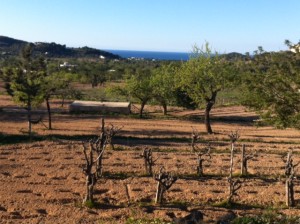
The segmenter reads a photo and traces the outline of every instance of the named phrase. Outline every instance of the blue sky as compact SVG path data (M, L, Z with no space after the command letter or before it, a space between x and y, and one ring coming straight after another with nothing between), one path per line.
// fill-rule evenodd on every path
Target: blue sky
M300 0L294 0L156 0L0 0L0 35L2 35L33 42L40 41L61 43L71 47L88 46L103 49L134 50L167 51L190 52L194 44L200 46L207 40L214 49L222 53L237 52L243 53L252 52L260 46L269 51L285 50L284 40L288 39L293 42L298 42L300 38L299 24L300 20Z

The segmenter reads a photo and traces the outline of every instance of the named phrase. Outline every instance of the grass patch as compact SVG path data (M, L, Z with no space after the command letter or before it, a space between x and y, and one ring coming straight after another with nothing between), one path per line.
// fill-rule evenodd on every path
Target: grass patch
M128 173L122 172L116 173L112 173L108 171L104 172L103 173L103 177L107 178L108 179L122 180L126 179L130 177L134 177L138 176L134 173Z
M153 200L149 199L150 200L146 199L140 199L142 200L135 203L134 204L139 207L153 207L155 204Z
M230 223L235 224L250 224L248 223L255 224L279 224L289 224L300 223L300 217L298 216L288 216L275 212L267 212L267 213L260 215L262 216L244 217L239 217L235 219Z
M214 207L223 208L232 208L237 206L235 205L239 205L238 204L231 202L230 203L227 199L219 202L217 202L211 205Z
M90 200L86 200L88 201L85 201L83 205L86 207L90 208L91 209L96 207L98 205L96 203Z
M234 172L232 176L234 177L246 179L247 178L251 178L260 177L258 176L253 174L247 173L249 174L242 174L239 172L235 173Z
M191 204L189 202L185 201L171 201L169 204L176 207L182 208L186 208Z
M265 209L265 207L261 205L255 204L242 204L235 202L229 202L226 198L225 200L212 204L213 207L224 208L231 209L235 208L240 209Z
M201 176L200 176L196 173L193 173L189 174L179 174L177 175L179 179L190 180L203 180L213 178L219 178L226 177L229 175L224 173L224 174L219 173L213 174L215 173L205 173Z

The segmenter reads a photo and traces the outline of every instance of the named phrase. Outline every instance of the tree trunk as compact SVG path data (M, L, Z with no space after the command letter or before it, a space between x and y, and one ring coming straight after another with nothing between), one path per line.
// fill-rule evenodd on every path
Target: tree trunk
M245 158L245 146L243 143L241 158L241 174L242 176L247 175L247 160Z
M234 152L234 146L235 148L234 143L231 143L231 150L230 165L230 172L229 177L232 178L233 172L233 166Z
M98 160L96 164L96 174L97 178L103 177L102 176L103 173L102 168L102 157L103 153Z
M150 174L149 173L148 163L146 158L144 158L144 159L145 170L146 174Z
M158 181L156 196L155 200L155 204L162 204L163 200L163 195L165 191L165 189L163 185L159 182Z
M48 129L51 130L52 130L52 122L51 111L49 99L47 96L46 101L48 116Z
M198 161L198 165L197 170L198 176L202 177L204 175L203 170L203 159L200 158Z
M161 203L160 197L161 195L161 183L159 182L158 181L156 195L155 200L155 204Z
M293 207L295 203L294 198L294 187L293 180L289 177L288 179L287 177L286 184L286 205L289 207Z
M93 202L94 202L93 196L93 192L94 184L93 175L87 175L86 180L86 198L85 196L83 203L84 201L84 203L88 201Z
M27 109L28 123L28 134L30 137L31 139L32 135L32 130L31 115L31 111L32 113L31 108L31 102L32 101L28 100L27 105Z
M213 134L213 133L210 122L210 112L215 103L216 98L218 91L217 89L217 91L213 91L212 94L211 98L210 99L206 99L206 101L205 116L204 120L206 128L207 133L209 134Z
M140 112L139 113L139 117L142 118L143 116L143 111L146 104L147 103L143 101L141 104Z
M167 115L167 106L166 102L162 102L163 111L163 115Z
M165 190L161 185L160 193L159 198L159 199L158 203L161 204L163 203L163 197Z
M290 207L290 191L289 187L290 181L288 178L286 181L286 206L289 207Z
M62 99L61 107L64 107L65 97L63 94Z
M150 163L148 168L149 170L149 172L148 172L151 177L153 175L152 166Z
M214 104L212 104L209 102L208 102L205 109L205 117L204 119L206 130L208 134L212 134L213 133L210 122L210 112L213 105Z
M229 182L229 195L227 199L228 203L232 203L233 193L233 187L232 182Z

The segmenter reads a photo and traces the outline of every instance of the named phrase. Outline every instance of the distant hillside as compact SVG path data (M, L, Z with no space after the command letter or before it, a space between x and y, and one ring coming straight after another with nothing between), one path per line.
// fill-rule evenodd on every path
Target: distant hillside
M227 60L231 60L229 61L240 59L246 59L247 57L246 55L235 52L231 52L231 53L221 55L221 57L223 57Z
M19 55L22 48L28 44L32 44L33 48L33 55L36 56L43 55L49 57L59 58L63 57L80 58L98 58L101 56L107 59L120 59L121 57L117 55L104 51L93 48L86 47L78 48L70 48L65 45L58 44L53 42L52 43L40 42L32 43L21 40L19 40L4 36L0 36L0 57L15 56Z

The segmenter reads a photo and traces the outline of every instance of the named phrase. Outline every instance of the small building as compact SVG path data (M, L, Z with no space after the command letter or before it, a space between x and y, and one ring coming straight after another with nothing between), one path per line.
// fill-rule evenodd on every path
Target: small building
M126 114L130 114L131 105L130 102L108 102L88 101L74 101L74 102L70 104L69 109L70 112L97 112L105 114L113 113Z
M75 67L78 65L67 63L69 62L64 62L64 63L59 65L60 67L64 67L71 68Z

